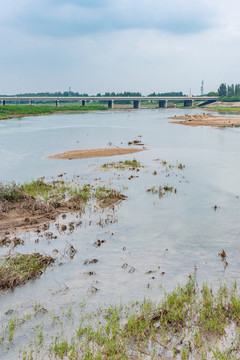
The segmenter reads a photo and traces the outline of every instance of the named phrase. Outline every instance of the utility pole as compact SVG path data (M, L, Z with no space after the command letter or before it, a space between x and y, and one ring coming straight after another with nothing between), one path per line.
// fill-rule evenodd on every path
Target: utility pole
M201 86L201 96L205 95L204 94L204 82L202 79Z

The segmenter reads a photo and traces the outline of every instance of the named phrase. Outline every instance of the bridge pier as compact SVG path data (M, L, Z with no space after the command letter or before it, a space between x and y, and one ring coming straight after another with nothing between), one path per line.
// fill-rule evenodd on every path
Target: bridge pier
M194 105L194 100L184 100L184 107L193 107Z
M108 100L108 107L109 109L113 109L114 107L114 100Z
M136 109L140 109L140 100L134 100L133 103L133 108Z
M82 100L82 106L86 106L86 100Z
M29 99L29 105L32 105L32 101L33 100Z
M168 102L168 100L159 100L158 105L159 108L167 108Z
M1 105L6 105L6 101L5 100L1 100Z
M59 99L57 99L56 102L56 107L59 107Z

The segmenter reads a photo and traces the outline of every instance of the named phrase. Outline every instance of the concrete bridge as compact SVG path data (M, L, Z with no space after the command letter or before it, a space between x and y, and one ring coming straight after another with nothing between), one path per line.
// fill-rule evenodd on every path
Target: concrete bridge
M206 103L214 102L218 100L218 97L202 96L193 96L171 97L164 97L154 96L150 97L146 96L136 97L110 97L101 96L73 97L69 96L65 97L28 97L8 96L0 97L1 106L8 103L17 102L20 104L22 102L27 102L31 105L33 101L41 101L46 100L55 102L58 107L61 101L75 101L80 102L84 107L88 101L102 101L107 102L109 110L110 109L114 108L114 101L132 101L134 109L140 109L141 103L142 101L149 102L151 101L158 102L158 108L168 108L168 101L175 102L182 102L185 107L190 107L194 106L194 101L200 101Z

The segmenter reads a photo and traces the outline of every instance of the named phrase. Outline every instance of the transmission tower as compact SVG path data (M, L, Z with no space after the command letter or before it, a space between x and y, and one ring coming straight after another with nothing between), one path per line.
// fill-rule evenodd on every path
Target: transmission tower
M201 94L203 97L204 93L204 81L202 81L201 84Z

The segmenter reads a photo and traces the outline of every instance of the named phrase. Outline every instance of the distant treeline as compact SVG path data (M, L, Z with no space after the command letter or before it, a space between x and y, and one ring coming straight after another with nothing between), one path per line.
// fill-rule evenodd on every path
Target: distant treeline
M182 92L174 92L158 93L154 93L156 92L152 93L146 96L152 97L157 96L161 97L165 97L170 96L177 97L186 96L182 94L184 93Z
M85 97L89 95L87 94L81 94L77 92L67 91L65 92L56 92L52 93L48 92L34 93L25 93L13 95L0 95L3 96L8 96L25 97L58 97L65 96L63 97L72 96L83 96Z
M240 84L236 84L228 85L226 83L222 83L219 87L218 89L218 93L221 101L228 101L232 102L236 101L240 101Z
M86 93L80 94L82 93L70 91L61 92L59 91L53 93L49 92L29 93L24 93L13 95L0 95L1 96L6 96L27 97L33 97L31 98L38 97L83 97L94 96L96 95L90 95ZM117 93L113 92L105 92L104 94L98 93L95 97L138 97L145 96L141 94L143 93L138 92L134 92L124 91L126 92L121 92ZM150 97L155 96L184 96L182 92L176 92L156 93L155 92L148 95L146 95Z
M206 95L211 96L218 96L220 97L219 100L225 102L231 102L240 101L240 84L234 84L228 85L225 83L221 83L221 84L219 87L217 92L210 92Z
M103 98L104 96L107 97L126 97L131 96L136 97L140 97L143 95L139 92L122 92L118 93L112 92L106 92L103 94L99 93L95 96L100 97L102 96Z

